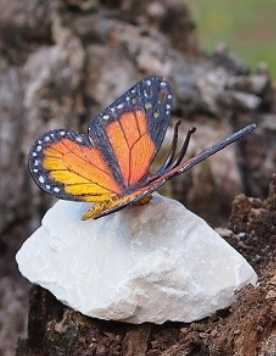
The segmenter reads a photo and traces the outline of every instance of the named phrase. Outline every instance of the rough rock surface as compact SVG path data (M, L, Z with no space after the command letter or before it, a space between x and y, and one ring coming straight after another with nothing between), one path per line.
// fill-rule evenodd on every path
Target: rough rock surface
M38 284L51 291L59 300L86 315L103 319L117 320L134 323L153 322L159 324L168 320L189 322L203 318L220 309L228 306L234 301L234 292L249 283L256 284L257 277L250 265L212 229L201 219L174 200L155 194L152 202L142 207L130 207L104 218L84 222L79 219L87 208L89 204L59 201L44 217L42 226L27 240L17 255L17 260L21 273L32 282Z

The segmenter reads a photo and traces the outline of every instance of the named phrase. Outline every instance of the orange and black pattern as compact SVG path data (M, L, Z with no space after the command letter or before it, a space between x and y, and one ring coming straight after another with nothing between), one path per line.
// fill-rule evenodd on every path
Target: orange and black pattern
M171 88L166 81L158 77L147 77L132 87L115 102L99 113L89 122L89 135L82 135L71 130L54 130L41 135L30 150L29 157L29 168L34 181L45 191L61 199L97 202L116 201L117 198L137 189L142 183L144 178L150 176L149 167L161 145L166 132L173 100Z
M205 150L186 162L182 162L190 141L191 135L195 132L195 128L190 129L182 146L177 152L179 122L175 124L174 135L171 149L166 160L157 172L151 174L150 166L162 144L167 129L173 101L172 91L168 82L161 77L150 76L137 83L113 103L89 121L89 130L88 135L83 135L71 130L60 129L51 131L41 135L31 148L29 155L29 167L31 175L40 188L60 199L91 202L97 202L83 217L84 220L90 218L98 218L119 210L148 196L171 178L186 171L205 159L253 130L256 125L250 125Z

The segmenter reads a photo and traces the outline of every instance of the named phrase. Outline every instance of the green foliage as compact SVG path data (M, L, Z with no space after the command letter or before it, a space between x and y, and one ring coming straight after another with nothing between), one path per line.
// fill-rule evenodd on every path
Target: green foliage
M208 52L213 51L217 44L221 42L226 43L230 50L236 54L253 68L260 62L266 62L274 78L276 77L276 0L219 0L194 0L188 3L192 8L194 17L198 27L200 43L204 50Z

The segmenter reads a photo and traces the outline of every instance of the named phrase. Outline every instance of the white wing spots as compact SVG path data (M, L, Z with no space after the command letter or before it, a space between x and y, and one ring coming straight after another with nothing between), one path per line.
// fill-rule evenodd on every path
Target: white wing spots
M117 107L119 110L123 108L124 106L124 104L122 103L118 105L117 106Z
M38 179L41 184L44 184L45 182L45 178L43 176L39 176L39 178Z
M160 85L162 88L166 87L166 83L165 82L161 82Z
M34 164L34 166L39 166L39 160L37 159L35 159Z
M159 112L157 111L155 111L153 115L155 119L158 119L159 117Z
M64 136L65 134L65 130L64 132L63 130L59 132L61 136Z
M114 114L115 110L115 108L113 107L110 109L113 114Z
M76 139L77 142L82 143L83 141L82 137L81 136L77 136Z
M137 93L136 92L136 89L133 88L130 92L133 94Z
M35 157L37 156L37 153L36 152L32 152L32 156Z
M52 133L50 134L51 138L54 138L56 136Z
M36 167L34 170L33 168L33 173L38 173L38 169Z
M147 98L151 98L153 96L153 92L151 88L146 88L144 91L144 97Z
M55 193L59 193L61 189L57 187L54 187L53 190Z
M42 147L43 146L39 145L36 147L36 151L39 152L41 151Z
M105 120L107 120L111 117L107 114L106 114L101 117Z
M168 96L169 101L170 100L172 99L172 95L170 93Z
M50 137L49 136L45 136L44 139L45 143L46 142L50 141Z
M45 186L47 190L50 190L51 186L48 184L45 185Z
M171 105L167 104L166 107L168 110L171 109Z
M149 110L152 106L153 105L149 102L145 103L145 106L146 110Z
M149 87L151 84L151 80L147 80L146 83Z

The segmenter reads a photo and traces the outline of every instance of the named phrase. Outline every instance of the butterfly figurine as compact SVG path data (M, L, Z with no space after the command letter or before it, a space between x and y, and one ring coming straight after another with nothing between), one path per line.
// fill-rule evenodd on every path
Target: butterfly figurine
M29 153L29 170L36 184L46 192L60 199L76 201L92 202L97 203L83 215L82 219L99 218L119 210L130 204L149 202L152 193L160 187L168 180L190 169L197 164L255 129L256 125L252 124L245 127L186 161L183 161L191 136L195 131L194 127L190 128L182 146L178 151L178 135L180 120L175 124L172 145L165 161L156 172L151 172L150 167L160 148L167 130L173 103L173 96L171 87L166 80L158 76L149 76L138 82L109 106L97 114L89 122L87 135L81 134L71 130L59 129L53 130L43 134L36 140Z

